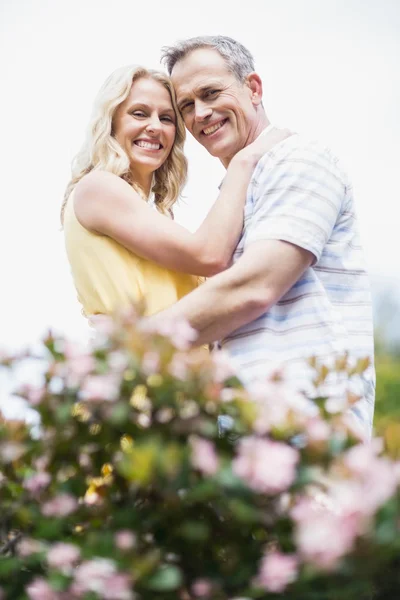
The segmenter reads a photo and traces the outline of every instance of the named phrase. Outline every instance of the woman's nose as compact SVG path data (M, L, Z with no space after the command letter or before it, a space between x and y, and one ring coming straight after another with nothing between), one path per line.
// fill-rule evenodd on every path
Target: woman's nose
M152 117L149 121L146 128L149 132L156 132L160 130L161 125L160 121L158 117Z

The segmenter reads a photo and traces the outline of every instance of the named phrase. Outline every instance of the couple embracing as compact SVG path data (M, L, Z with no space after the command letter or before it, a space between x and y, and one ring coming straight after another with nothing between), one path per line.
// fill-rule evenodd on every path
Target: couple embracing
M185 318L198 333L196 345L217 341L228 351L245 386L264 379L272 362L282 364L285 380L309 394L311 375L306 361L312 356L329 365L346 352L352 360L369 357L371 365L360 379L359 400L352 408L352 416L367 438L371 431L374 405L373 330L369 284L359 239L351 184L337 157L326 146L270 124L262 100L262 80L255 70L252 54L239 42L224 36L190 38L164 49L163 59L169 75L137 66L118 69L104 83L96 99L86 140L74 162L62 209L62 216L67 253L77 293L86 315L107 314L138 301L144 301L149 319ZM199 229L192 234L173 220L173 207L186 180L187 162L183 152L186 128L210 154L221 161L226 171L218 197ZM340 394L340 382L326 380L326 394Z

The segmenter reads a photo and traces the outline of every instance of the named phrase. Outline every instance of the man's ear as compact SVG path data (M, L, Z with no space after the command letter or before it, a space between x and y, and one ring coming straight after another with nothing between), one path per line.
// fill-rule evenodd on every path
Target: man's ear
M262 81L260 77L256 72L251 72L253 73L248 74L246 78L246 84L250 91L250 95L253 105L257 106L262 103L262 92L263 94L262 85Z

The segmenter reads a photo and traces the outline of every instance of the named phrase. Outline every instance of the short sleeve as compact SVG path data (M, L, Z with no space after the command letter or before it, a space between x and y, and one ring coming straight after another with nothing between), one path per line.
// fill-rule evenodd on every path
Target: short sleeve
M329 151L313 143L287 148L280 155L276 155L272 161L265 157L258 163L253 179L253 208L252 215L246 229L246 246L256 241L273 239L287 241L311 252L318 261L342 210L346 189L345 180L335 158Z

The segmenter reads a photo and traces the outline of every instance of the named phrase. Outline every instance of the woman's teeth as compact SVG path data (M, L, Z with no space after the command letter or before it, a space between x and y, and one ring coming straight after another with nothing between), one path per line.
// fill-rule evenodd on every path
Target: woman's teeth
M161 148L161 144L157 143L152 143L140 140L134 142L137 146L148 149L152 149L157 150Z

